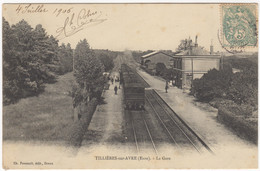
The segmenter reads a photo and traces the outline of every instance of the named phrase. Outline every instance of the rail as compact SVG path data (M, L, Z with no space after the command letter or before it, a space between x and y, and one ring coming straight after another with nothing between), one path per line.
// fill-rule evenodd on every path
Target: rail
M185 125L186 128L195 136L196 136L196 137L199 141L210 153L214 154L214 153L210 148L202 139L189 125L188 126L186 122L184 122L184 121L180 116L179 117L175 111L173 111L173 110L157 92L153 89L153 91L164 103L172 112L178 119L179 120L181 121L183 125Z
M142 118L142 120L144 124L145 128L150 140L152 146L156 155L158 155L158 150L156 148L154 140L153 140L151 132L145 119L142 112L144 111L140 111L140 114ZM130 116L131 120L131 123L133 131L134 139L137 152L139 155L140 151L139 141L138 139L137 132L134 122L133 115L131 111L129 111Z
M195 149L197 151L200 153L201 153L200 151L193 142L188 136L185 132L174 119L165 108L164 106L163 108L163 106L153 94L152 92L151 94L156 101L167 115L170 119L178 128L186 138L192 145Z

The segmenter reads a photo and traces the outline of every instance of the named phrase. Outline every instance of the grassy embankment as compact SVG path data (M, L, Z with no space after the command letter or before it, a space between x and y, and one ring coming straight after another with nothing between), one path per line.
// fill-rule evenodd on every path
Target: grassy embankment
M73 73L69 73L61 76L60 75L55 84L47 84L44 92L38 96L21 99L18 103L9 105L3 107L3 140L25 140L44 141L65 141L69 139L70 133L70 129L73 124L73 114L72 99L69 95L71 88L73 80Z

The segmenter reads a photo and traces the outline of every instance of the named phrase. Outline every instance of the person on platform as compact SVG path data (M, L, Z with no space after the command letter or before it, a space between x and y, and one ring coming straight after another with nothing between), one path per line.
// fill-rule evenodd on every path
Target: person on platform
M168 82L166 82L166 85L165 88L167 94L168 86Z
M111 78L111 82L113 85L114 80L115 79Z
M115 85L114 89L116 96L117 94L117 89L118 91L117 85Z

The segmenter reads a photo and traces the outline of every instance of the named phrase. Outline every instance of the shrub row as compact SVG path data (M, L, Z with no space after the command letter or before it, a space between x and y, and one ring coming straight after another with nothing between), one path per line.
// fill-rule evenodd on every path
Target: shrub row
M239 137L245 138L256 144L257 144L258 140L258 133L257 118L253 119L248 118L246 113L243 113L244 110L239 106L238 105L235 107L234 104L231 108L230 106L220 105L218 111L218 120L226 125L236 132ZM236 110L231 110L235 108L236 108ZM240 113L240 115L237 114Z
M77 147L81 146L82 141L86 131L87 131L89 125L91 121L93 115L95 111L97 104L98 103L96 98L93 98L88 104L87 106L83 106L83 110L81 110L80 116L81 114L81 119L75 122L74 123L72 126L71 133L69 137L69 145Z

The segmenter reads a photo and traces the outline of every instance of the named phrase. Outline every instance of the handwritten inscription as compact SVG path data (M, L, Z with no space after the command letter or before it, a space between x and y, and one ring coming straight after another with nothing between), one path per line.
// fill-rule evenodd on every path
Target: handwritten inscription
M67 16L64 22L63 26L59 27L56 31L56 33L59 34L55 37L59 39L59 40L72 35L88 27L92 26L97 25L107 20L108 19L100 18L102 17L102 13L101 12L86 10L87 9L82 9L78 14L74 13L70 14L72 15L68 17Z
M47 10L44 6L44 4L36 5L29 4L27 5L19 5L16 9L17 14L22 13L20 14L31 13L44 13L48 12L48 8Z
M23 4L17 6L16 10L15 10L17 14L26 14L41 13L45 13L49 12L56 17L66 17L62 25L56 29L56 34L58 35L54 36L59 40L71 36L84 29L88 27L97 25L107 20L108 19L104 18L102 12L83 8L79 10L75 10L73 7L61 8L56 8L51 10L47 8L48 7L43 4Z
M53 12L54 16L55 14L57 18L60 14L68 14L72 12L73 7L70 8L65 9L61 8L56 8Z

